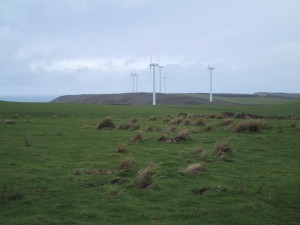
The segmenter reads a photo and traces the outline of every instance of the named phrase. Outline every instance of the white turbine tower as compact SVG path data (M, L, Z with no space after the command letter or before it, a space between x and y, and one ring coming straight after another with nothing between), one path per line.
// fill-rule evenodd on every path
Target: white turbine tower
M152 56L151 54L151 58L149 66L150 68L150 74L151 72L151 68L153 71L153 105L156 105L156 94L155 90L156 92L155 87L155 67L159 67L159 64L157 63L153 63L152 60Z
M162 77L164 78L164 91L166 95L166 81L167 77L166 76Z
M133 81L132 79L133 84L132 82L133 86L133 94L135 91L135 82L134 77L135 79L135 75L136 74L132 73L131 74Z
M210 64L208 64L208 69L210 72L210 102L212 102L213 101L212 96L212 70L216 69L215 68L210 66Z
M138 92L138 77L139 75L135 73L136 81L136 92Z
M160 79L159 84L160 84L159 88L159 92L162 93L161 86L161 69L164 67L162 66L158 66L158 67L160 71Z

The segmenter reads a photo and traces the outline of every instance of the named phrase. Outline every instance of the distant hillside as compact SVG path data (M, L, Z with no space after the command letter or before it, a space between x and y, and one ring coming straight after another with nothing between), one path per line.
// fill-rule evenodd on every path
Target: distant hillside
M275 93L262 92L258 92L253 94L255 95L267 97L272 97L287 98L300 99L300 93L279 93L281 92Z
M122 94L94 94L72 95L68 95L59 97L51 101L55 103L77 103L100 104L112 104L135 105L148 105L152 104L152 93L126 93ZM212 104L208 100L208 98L195 97L183 94L160 94L160 93L156 95L158 105L203 105ZM216 100L213 104L222 105L235 105L234 103L226 102L227 101Z

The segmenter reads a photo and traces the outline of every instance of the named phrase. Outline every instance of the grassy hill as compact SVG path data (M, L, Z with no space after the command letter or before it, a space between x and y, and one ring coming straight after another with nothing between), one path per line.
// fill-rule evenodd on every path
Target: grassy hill
M129 105L152 105L152 93L125 93L123 94L107 94L73 95L69 95L58 97L51 102L58 103L77 103L100 104L106 104ZM294 102L299 101L299 98L282 97L274 96L261 95L229 94L214 94L214 100L213 105L225 105L246 104L244 105L253 104L280 104ZM157 105L206 105L211 104L209 101L209 94L163 94L157 93Z
M287 224L299 224L300 199L299 188L300 166L299 142L300 126L300 102L265 105L212 105L137 106L84 104L30 103L16 103L0 102L0 224L10 225L33 224L70 224L74 225L111 224L190 224L248 224L252 225ZM99 122L110 115L115 126L110 129L97 129ZM242 112L265 116L263 120L236 117ZM238 131L247 123L258 124L258 130ZM235 115L225 119L222 112L231 112ZM129 123L132 128L128 130L118 128ZM135 143L134 137L144 137ZM281 117L268 117L278 115Z

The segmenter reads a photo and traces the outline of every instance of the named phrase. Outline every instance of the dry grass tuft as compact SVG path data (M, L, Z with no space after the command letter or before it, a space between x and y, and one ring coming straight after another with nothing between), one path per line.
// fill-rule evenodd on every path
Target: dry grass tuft
M199 163L197 163L195 164L189 165L189 166L181 172L184 174L196 174L202 172L206 170L206 167L205 167Z
M211 124L209 124L204 127L203 128L204 131L212 131L214 128L215 127Z
M137 130L139 131L136 131L135 135L133 137L132 142L134 143L138 143L144 140L143 131L141 130Z
M100 122L98 125L98 129L100 130L105 129L111 129L115 128L115 125L112 118L111 117L107 117L105 118L101 121Z
M208 154L208 153L207 149L201 146L198 146L196 147L190 151L190 154L195 155L201 158L205 158Z
M55 114L53 115L51 115L50 118L55 118L59 117Z
M229 144L230 143L225 142L227 141L221 140L223 141L218 141L215 146L214 154L217 156L221 157L226 155L230 153L231 153L231 148Z
M165 117L165 119L164 117L162 121L165 123L169 123L170 122L170 118L169 117Z
M119 144L114 151L114 152L119 153L126 153L127 151L127 145L123 144Z
M119 170L124 170L129 169L133 167L135 163L133 159L129 158L124 158L126 159L123 159L120 163L117 168Z
M131 124L129 123L122 123L124 124L120 124L118 129L121 130L129 130L131 126Z
M17 122L14 120L7 119L3 121L4 124L9 125L15 124Z
M185 118L183 117L179 117L177 116L175 117L170 120L170 124L176 125L181 124L183 123Z
M136 177L135 182L134 184L137 189L149 189L153 188L154 184L153 184L155 176L155 171L157 167L157 165L152 164L143 169L141 169L138 173Z
M13 114L12 117L12 119L18 119L19 115L20 114Z
M268 126L264 120L248 120L250 121L245 121L235 126L235 128L234 128L236 132L248 132L252 133L259 132L263 129L269 128L268 127Z
M136 118L134 118L131 123L137 123L138 121L138 119Z
M205 126L205 123L203 118L197 118L193 123L194 126Z
M140 124L136 122L135 123L131 123L130 128L128 129L132 130L136 130L140 129Z
M176 142L178 142L187 141L189 138L189 131L186 129L182 130L181 130L175 135L174 139L175 137Z
M149 121L156 121L157 119L158 118L154 116L150 116Z
M232 119L224 119L220 124L220 126L224 127L229 126L233 124L234 124L234 120Z

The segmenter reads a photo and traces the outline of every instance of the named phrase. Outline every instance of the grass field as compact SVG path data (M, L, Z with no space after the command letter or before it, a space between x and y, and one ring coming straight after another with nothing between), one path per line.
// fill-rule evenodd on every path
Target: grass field
M7 225L36 224L40 225L61 224L79 225L106 224L224 224L267 224L300 224L300 219L300 140L300 102L292 102L284 104L271 104L227 107L215 106L116 106L72 104L28 103L12 103L0 102L0 207L0 224ZM244 112L266 116L275 115L285 116L284 118L257 120L250 119L222 118L221 113L230 111L236 113ZM137 119L144 139L135 144L131 141L138 130L118 130L119 125L126 122L130 124L133 119ZM247 121L262 123L257 132L237 132L238 125ZM111 116L116 127L112 129L97 130L98 123L107 116ZM150 165L152 169L148 175L148 186L141 188L138 184L143 169ZM221 141L229 145L230 151L219 154L214 147ZM174 137L184 132L188 139L173 143ZM196 164L202 167L194 173L190 173L187 167ZM126 145L126 151L122 153L115 150L119 144ZM132 163L129 167L121 168L120 163L130 159ZM171 143L157 140L163 133ZM198 120L205 124L193 125ZM170 115L170 119L166 119L166 115ZM224 124L230 120L229 126ZM9 124L8 119L14 124Z
M270 105L279 104L294 103L300 100L297 99L281 97L260 96L250 96L246 97L242 96L235 96L231 97L229 96L225 96L213 95L213 99L216 100L223 101L231 103L247 105ZM207 94L188 94L189 96L207 99L209 99L209 95Z

